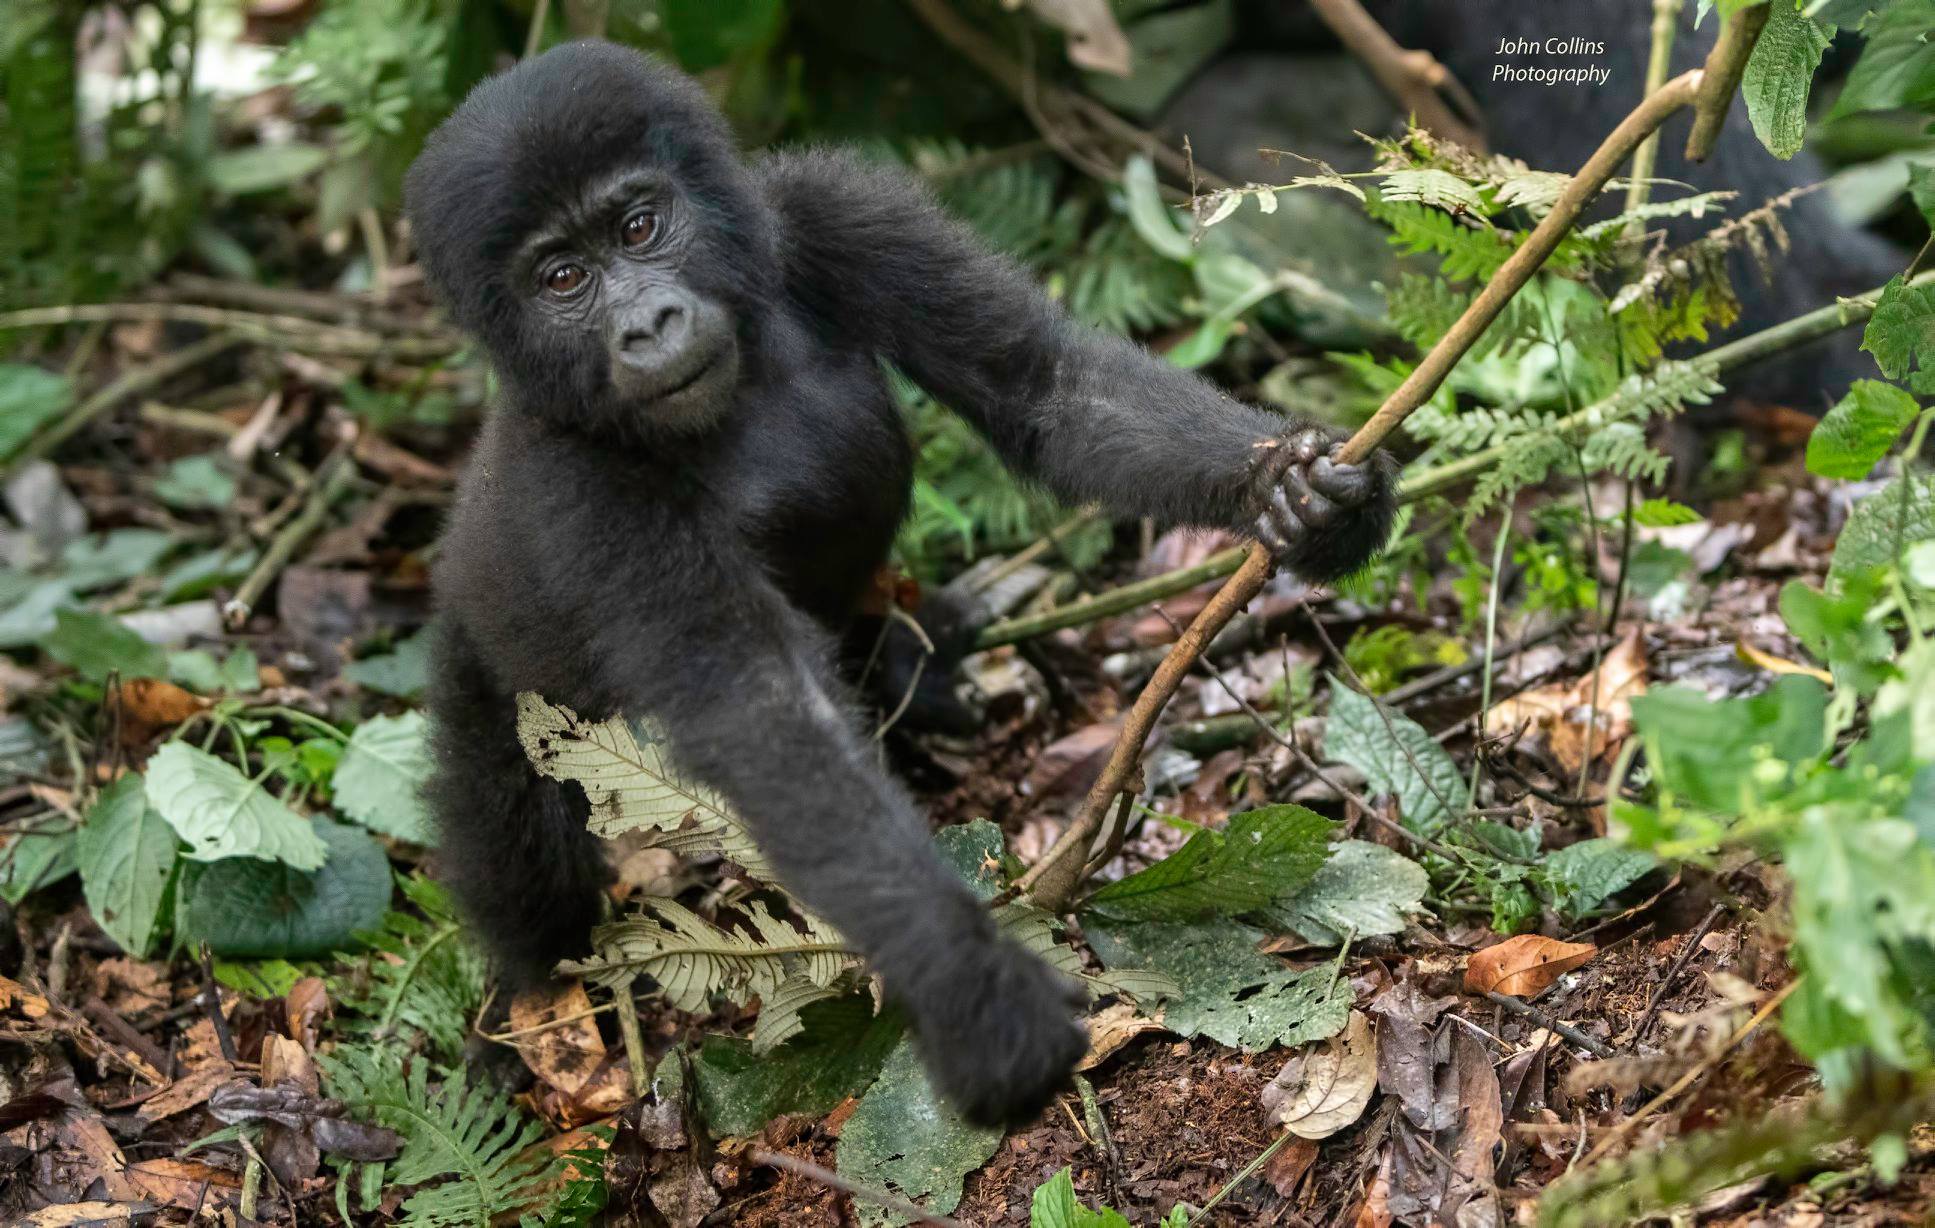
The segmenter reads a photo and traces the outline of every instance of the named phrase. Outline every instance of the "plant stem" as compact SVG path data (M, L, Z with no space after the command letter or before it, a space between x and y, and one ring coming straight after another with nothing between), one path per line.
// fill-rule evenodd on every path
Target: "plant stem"
M1645 90L1649 94L1658 90L1667 80L1678 21L1685 0L1653 0L1653 18ZM1659 135L1656 131L1643 140L1635 152L1623 211L1630 213L1644 206L1650 196L1651 182L1657 162ZM1635 220L1628 230L1643 231L1643 224Z
M1481 697L1478 711L1481 724L1490 710L1496 646L1497 613L1501 594L1505 549L1510 536L1514 498L1509 494L1502 500L1504 509L1492 561L1492 572L1487 610L1484 664L1481 674ZM1483 776L1483 759L1481 755L1474 767L1466 805L1467 810L1475 808Z

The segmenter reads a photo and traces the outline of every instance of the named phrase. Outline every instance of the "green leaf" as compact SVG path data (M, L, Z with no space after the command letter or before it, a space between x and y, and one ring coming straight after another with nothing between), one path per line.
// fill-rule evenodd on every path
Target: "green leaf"
M168 677L180 685L204 694L253 692L260 688L259 665L255 654L246 647L238 647L219 663L206 650L194 649L173 652L168 655Z
M1908 181L1910 197L1928 226L1935 230L1935 161L1918 161L1910 163L1908 170Z
M1634 517L1637 524L1651 528L1662 528L1697 523L1704 519L1696 510L1666 498L1648 498L1635 508Z
M1809 471L1824 477L1856 480L1866 477L1876 463L1892 449L1903 430L1914 420L1921 409L1913 397L1895 385L1875 380L1856 380L1845 397L1820 420L1808 439L1805 462Z
M1184 1037L1206 1036L1220 1043L1253 1052L1279 1045L1294 1046L1327 1038L1345 1027L1352 998L1350 987L1329 964L1297 974L1255 948L1265 936L1260 930L1226 921L1117 923L1101 917L1084 922L1084 936L1107 968L1151 969L1169 976L1183 988L1182 996L1167 1001L1163 1014L1164 1025Z
M1306 941L1321 945L1337 945L1353 938L1401 933L1409 916L1419 910L1430 883L1424 868L1393 850L1364 841L1346 840L1335 845L1329 858L1305 886L1273 905L1265 914L1273 924L1295 932Z
M379 844L364 830L321 817L313 825L328 856L317 871L303 872L282 864L241 857L185 866L180 888L184 901L178 918L186 940L206 942L214 953L242 958L296 958L321 956L350 946L358 933L379 928L388 909L392 884L388 860Z
M418 844L435 844L434 831L420 791L433 767L425 717L414 711L398 716L378 716L364 722L353 731L332 780L333 798L338 809L373 830Z
M40 642L48 653L91 681L100 681L116 671L124 677L162 677L167 670L167 654L113 617L92 610L60 609L54 612L55 630Z
M768 1053L758 1054L749 1040L709 1034L691 1061L697 1104L709 1130L717 1136L755 1134L770 1120L787 1113L819 1116L869 1086L901 1039L905 1026L896 1012L874 1016L871 999L862 994L814 1003L802 1010L803 1033Z
M1301 806L1286 804L1266 807L1232 816L1224 830L1200 830L1172 855L1141 871L1099 889L1088 898L1085 909L1122 920L1189 920L1216 915L1231 916L1258 910L1306 885L1319 870L1329 854L1328 836L1334 823Z
M204 171L216 192L228 195L240 195L274 190L294 184L321 169L329 159L329 151L323 146L298 142L276 145L258 144L216 154L204 163Z
M1779 608L1790 630L1814 657L1831 665L1837 680L1868 694L1893 674L1894 642L1880 622L1871 619L1880 591L1879 573L1868 572L1847 576L1831 592L1815 589L1800 580L1789 581L1780 591Z
M1917 107L1935 101L1935 41L1927 36L1935 26L1935 0L1894 0L1862 28L1867 42L1828 118L1834 119L1864 111Z
M1649 853L1626 846L1622 841L1601 837L1580 842L1551 854L1544 864L1557 909L1567 920L1577 920L1649 873L1659 863Z
M65 412L73 400L73 386L67 377L30 365L0 362L0 460L11 457L43 426Z
M427 628L397 643L389 653L369 657L354 662L344 668L343 676L365 689L401 698L414 698L422 692L428 681L428 663L432 632Z
M1817 679L1790 674L1777 680L1765 693L1742 699L1712 700L1696 690L1678 685L1655 688L1632 701L1633 719L1643 738L1655 776L1664 790L1687 803L1727 814L1741 814L1756 798L1778 796L1788 787L1786 773L1761 771L1763 758L1784 765L1803 765L1821 755L1827 747L1827 691Z
M79 593L116 584L151 572L174 543L172 536L159 530L128 528L76 539L62 549L59 575Z
M1801 149L1806 132L1808 99L1815 71L1834 36L1834 28L1800 13L1792 3L1772 2L1768 20L1752 52L1742 80L1742 92L1752 126L1766 148L1780 159L1790 159Z
M77 870L76 835L73 827L61 827L56 829L16 831L0 850L0 898L17 905L31 892L55 883Z
M233 500L236 490L235 481L216 460L218 454L211 453L182 458L173 462L154 485L155 496L174 507L187 510L211 510L226 507Z
M1112 1209L1091 1210L1079 1202L1072 1184L1071 1169L1064 1168L1037 1189L1032 1197L1029 1228L1130 1228L1129 1221Z
M876 1189L885 1189L920 1203L930 1213L945 1215L959 1204L965 1175L981 1167L994 1153L1004 1133L1000 1128L972 1127L934 1096L911 1039L903 1039L889 1056L879 1076L841 1130L835 1164L841 1174ZM861 1200L856 1200L859 1222L867 1226L907 1224L913 1221Z
M142 777L130 771L104 790L79 830L76 851L85 897L98 926L126 951L137 959L147 957L158 931L158 921L178 853L177 833L147 803Z
M37 583L0 616L0 649L19 648L39 641L57 629L57 611L74 605L75 594L71 584L63 578Z
M1407 827L1422 834L1434 834L1454 815L1446 808L1462 806L1469 789L1453 758L1422 727L1400 712L1381 712L1378 703L1331 677L1331 701L1324 746L1327 759L1353 766L1365 775L1371 794L1395 796Z
M282 862L300 871L321 867L328 853L324 842L310 824L269 794L259 781L249 780L227 763L177 740L161 746L147 765L146 790L148 801L189 845L188 857L206 862L235 856Z
M986 819L975 819L968 823L946 826L935 833L934 842L942 858L982 901L990 900L1006 886L1003 872L1004 840L1000 828Z
M1912 382L1919 392L1935 391L1921 386L1935 370L1935 282L1909 285L1898 275L1887 284L1865 329L1861 348L1872 353L1885 375L1898 381ZM1910 381L1910 375L1919 366L1917 379Z
M1843 583L1853 575L1877 569L1892 568L1905 548L1923 540L1935 539L1935 475L1911 475L1898 478L1854 507L1835 545L1829 572L1830 583Z
M1128 217L1138 236L1154 250L1171 260L1187 263L1195 254L1188 235L1181 229L1162 200L1151 159L1138 153L1127 159L1124 169L1123 186Z

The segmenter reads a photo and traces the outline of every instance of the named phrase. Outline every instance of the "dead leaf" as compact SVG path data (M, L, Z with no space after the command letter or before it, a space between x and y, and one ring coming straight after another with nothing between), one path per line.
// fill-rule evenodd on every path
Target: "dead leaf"
M1543 991L1565 973L1583 965L1595 955L1598 948L1591 944L1569 943L1532 934L1514 936L1473 954L1467 966L1464 987L1469 992L1477 994L1493 992L1516 997L1528 997Z
M611 1058L598 1031L591 1004L582 983L574 981L566 984L546 986L517 995L510 1008L511 1031L517 1035L513 1043L529 1068L544 1083L562 1095L562 1101L548 1106L556 1117L570 1125L614 1112L632 1099L628 1064Z
M312 1138L321 1150L367 1163L396 1156L401 1140L394 1131L345 1118L346 1106L339 1101L315 1095L287 1083L271 1089L258 1087L237 1079L219 1089L209 1102L209 1111L217 1120L230 1125L254 1121L274 1123Z
M1783 658L1756 646L1743 638L1736 643L1736 653L1741 660L1760 669L1777 674L1796 674L1811 677L1831 686L1833 682L1833 676L1826 671Z
M1094 1069L1138 1035L1163 1030L1163 1025L1140 1014L1132 1003L1117 1002L1090 1016L1087 1021L1090 1040L1089 1052L1076 1067L1078 1072Z
M1115 19L1107 0L1025 0L1041 20L1064 31L1067 37L1067 58L1077 67L1127 78L1131 73L1133 56L1130 43Z
M1322 1049L1308 1050L1291 1058L1261 1093L1262 1106L1271 1119L1302 1139L1321 1140L1356 1122L1366 1108L1377 1083L1377 1052L1368 1018L1362 1012L1352 1011L1343 1034L1324 1042Z
M204 1103L220 1087L235 1077L234 1067L225 1060L216 1059L193 1069L142 1103L135 1113L145 1123L151 1124Z
M1319 1153L1317 1143L1313 1140L1296 1136L1278 1151L1265 1165L1262 1176L1281 1197L1288 1198L1292 1196L1298 1184L1313 1165Z
M1452 1035L1452 1072L1455 1082L1457 1103L1463 1111L1456 1143L1448 1150L1456 1171L1482 1190L1493 1187L1493 1158L1502 1133L1504 1109L1500 1085L1489 1051L1477 1037L1461 1026Z
M22 1228L92 1228L97 1225L131 1224L137 1212L145 1215L155 1209L144 1203L119 1203L96 1200L47 1207L31 1213L20 1221Z
M325 981L317 977L304 977L293 984L284 1000L287 1034L307 1050L313 1051L318 1043L321 1026L332 1014Z
M50 1005L44 996L30 991L18 983L4 976L0 976L0 1011L30 1021L46 1019L50 1011Z
M165 964L116 957L102 960L96 967L92 979L96 995L117 1014L124 1016L137 1015L148 1010L167 1007L173 1001Z
M1353 1220L1353 1228L1389 1228L1392 1222L1392 1216L1389 1208L1392 1160L1388 1153L1381 1164L1377 1174L1368 1188Z
M241 1182L236 1174L199 1161L160 1157L132 1163L128 1166L127 1177L147 1198L155 1203L191 1212L201 1209L212 1215L224 1205L223 1191L240 1191Z
M159 730L175 726L206 709L210 702L173 683L153 678L133 678L121 682L115 693L121 717L121 740L125 746L142 745Z
M1608 760L1632 731L1631 700L1645 692L1646 662L1638 628L1632 629L1603 657L1599 669L1569 683L1557 683L1529 690L1497 704L1485 714L1486 733L1505 737L1523 729L1544 740L1559 764L1567 773L1576 774L1588 758Z

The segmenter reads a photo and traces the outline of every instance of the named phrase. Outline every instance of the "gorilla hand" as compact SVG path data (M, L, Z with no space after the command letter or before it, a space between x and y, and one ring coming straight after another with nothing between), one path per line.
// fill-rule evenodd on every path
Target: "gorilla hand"
M1330 581L1350 574L1368 562L1387 541L1395 513L1395 462L1382 450L1364 464L1349 464L1334 459L1342 444L1341 435L1307 423L1257 445L1244 514L1235 529L1265 544L1280 564L1309 582Z

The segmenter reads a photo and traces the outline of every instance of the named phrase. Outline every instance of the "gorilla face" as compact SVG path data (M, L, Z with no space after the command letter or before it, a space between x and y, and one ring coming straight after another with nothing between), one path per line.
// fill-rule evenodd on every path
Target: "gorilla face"
M522 284L538 332L555 331L559 348L575 353L600 352L614 408L630 408L649 426L677 430L699 429L716 421L730 405L739 370L737 315L731 302L685 275L686 263L704 254L695 240L702 223L669 176L648 168L636 168L594 183L529 236L512 260L512 284Z
M739 159L723 121L694 83L644 56L600 43L564 44L480 85L432 137L407 178L405 203L428 278L462 326L486 346L511 406L562 426L635 438L703 430L729 414L779 283L772 212Z

